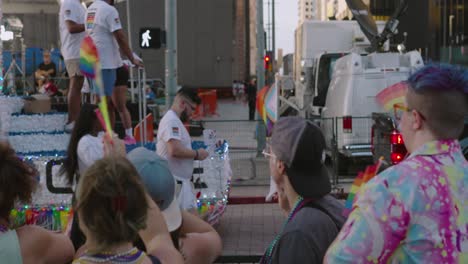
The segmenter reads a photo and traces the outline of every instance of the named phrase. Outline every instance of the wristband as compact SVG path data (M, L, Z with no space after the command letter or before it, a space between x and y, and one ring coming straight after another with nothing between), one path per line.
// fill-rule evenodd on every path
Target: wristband
M196 154L194 158L194 160L197 160L199 155L198 150L195 150Z

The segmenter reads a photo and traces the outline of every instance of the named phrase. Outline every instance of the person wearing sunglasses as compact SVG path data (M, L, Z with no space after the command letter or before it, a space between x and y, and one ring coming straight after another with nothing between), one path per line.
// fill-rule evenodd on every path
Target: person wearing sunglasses
M411 75L406 82L408 89L404 104L394 104L395 114L406 147L410 155L402 162L385 170L369 181L360 191L351 213L345 225L327 253L324 263L467 263L468 256L468 163L463 156L457 139L463 130L465 117L468 113L468 71L462 67L451 65L438 65L434 64L423 67Z
M160 121L157 138L157 154L162 157L168 160L169 167L177 182L180 189L178 196L179 203L182 208L196 214L196 210L197 206L195 193L191 182L194 166L193 160L205 160L208 156L208 152L204 149L193 150L191 144L191 139L189 133L183 124L188 122L195 111L197 105L201 103L201 98L196 94L196 89L185 86L178 91L171 107Z

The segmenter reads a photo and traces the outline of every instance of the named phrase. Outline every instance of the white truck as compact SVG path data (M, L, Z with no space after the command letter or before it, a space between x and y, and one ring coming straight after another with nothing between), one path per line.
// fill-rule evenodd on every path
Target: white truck
M359 54L365 53L365 49L370 47L371 45L361 30L357 21L305 21L296 29L295 36L295 42L294 65L293 77L295 85L295 97L288 99L285 103L289 104L298 111L301 116L307 117L311 115L317 115L316 109L312 108L312 101L314 96L317 96L317 92L321 87L316 86L328 86L327 78L329 82L332 73L334 62L339 58L351 52L355 52ZM378 22L378 27L383 30L384 22Z
M347 160L351 158L355 160L362 159L372 160L371 143L372 113L382 111L381 107L376 104L376 95L385 88L404 80L417 68L423 66L423 61L419 52L414 51L403 54L397 53L372 53L366 56L352 53L337 60L334 69L334 73L326 94L325 104L321 112L321 126L328 144L328 149L337 149L340 168L346 169Z
M382 111L375 103L375 96L382 90L389 86L407 78L410 73L419 67L423 66L422 56L416 51L405 53L402 45L399 52L389 52L389 39L395 34L398 23L398 18L405 10L407 5L405 0L401 4L388 22L375 22L364 4L359 0L346 0L357 21L341 21L305 22L296 31L296 47L294 76L295 82L295 98L280 98L280 101L296 111L298 115L308 118L317 118L327 140L328 154L334 162L335 171L341 174L346 172L349 160L363 160L372 161L371 140L372 113ZM280 110L288 111L280 103Z

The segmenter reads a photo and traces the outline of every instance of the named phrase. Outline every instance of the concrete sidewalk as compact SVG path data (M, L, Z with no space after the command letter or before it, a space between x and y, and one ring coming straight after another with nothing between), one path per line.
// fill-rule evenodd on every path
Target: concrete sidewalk
M225 213L222 217L219 223L215 228L219 233L223 241L223 249L222 256L226 257L235 256L261 256L274 238L279 232L286 218L277 204L246 204L244 205L228 205ZM269 189L269 186L233 186L230 193L230 197L254 197L265 196Z

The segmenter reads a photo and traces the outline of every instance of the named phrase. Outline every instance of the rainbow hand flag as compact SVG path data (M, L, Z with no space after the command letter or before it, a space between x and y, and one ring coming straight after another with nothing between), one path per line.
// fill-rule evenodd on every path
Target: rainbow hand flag
M345 208L343 214L343 215L347 217L351 212L353 208L353 205L357 199L357 194L363 185L376 176L383 162L383 161L382 157L376 164L367 166L364 172L359 172L358 175L352 185L347 199L345 203Z
M93 40L90 36L86 36L81 44L80 51L80 69L84 76L88 78L93 79L98 89L100 97L99 108L101 113L104 120L104 124L102 124L103 127L112 139L112 128L110 122L106 96L104 90L101 65L99 59L99 54L96 46Z
M383 107L384 110L389 112L393 110L393 105L399 103L404 103L408 87L406 82L402 81L388 87L383 90L376 95L376 99L378 104Z
M278 110L278 99L277 88L275 84L271 86L266 86L259 91L257 95L257 100L256 107L259 114L266 126L267 130L267 136L270 136L271 134L274 123L276 122L278 118L277 114Z

